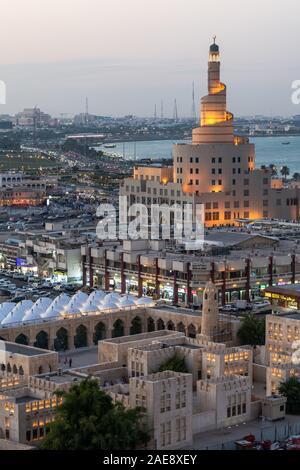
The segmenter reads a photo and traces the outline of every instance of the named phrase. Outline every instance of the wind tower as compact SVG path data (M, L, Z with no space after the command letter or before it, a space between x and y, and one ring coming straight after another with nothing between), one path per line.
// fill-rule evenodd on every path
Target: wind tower
M217 333L219 316L218 299L218 291L216 287L212 282L208 282L205 287L203 294L203 304L201 324L201 334L210 338L213 339L214 335Z

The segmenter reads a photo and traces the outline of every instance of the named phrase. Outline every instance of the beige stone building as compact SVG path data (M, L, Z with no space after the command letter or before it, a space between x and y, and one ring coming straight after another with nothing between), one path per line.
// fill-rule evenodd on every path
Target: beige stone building
M167 450L182 448L192 445L192 378L191 374L186 374L169 371L153 374L142 377L131 378L129 382L129 402L131 407L138 406L142 406L146 409L147 417L147 424L153 436L155 448Z
M266 318L266 362L267 366L266 377L266 383L267 395L272 395L277 394L280 384L293 376L300 377L300 360L298 351L299 349L299 342L300 314L295 312L294 314L278 315L268 315Z

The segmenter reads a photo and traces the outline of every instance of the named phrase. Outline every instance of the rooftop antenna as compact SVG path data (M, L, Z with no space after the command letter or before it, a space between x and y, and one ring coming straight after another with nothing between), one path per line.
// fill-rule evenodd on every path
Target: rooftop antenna
M178 120L178 116L177 101L175 97L174 101L174 105L173 118L176 123Z
M35 104L33 115L33 140L34 146L36 146L37 134L37 107Z
M161 119L165 118L164 117L163 101L164 100L161 100Z
M89 113L88 106L88 97L86 97L85 104L85 122L87 125L88 121L88 117Z
M194 121L196 121L196 114L195 99L195 95L194 80L192 83L192 107L191 116Z
M155 103L154 112L154 118L156 121L157 117L157 107Z

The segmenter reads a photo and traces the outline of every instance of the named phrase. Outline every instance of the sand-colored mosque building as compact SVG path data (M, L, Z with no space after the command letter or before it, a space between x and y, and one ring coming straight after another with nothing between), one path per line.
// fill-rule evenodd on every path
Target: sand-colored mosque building
M231 225L242 219L274 218L295 220L299 218L299 189L284 186L282 181L272 178L271 170L255 168L255 147L248 139L234 134L233 114L227 110L226 85L220 81L220 54L219 47L214 41L209 50L208 73L208 94L201 99L200 118L199 127L192 130L192 143L175 144L173 148L173 166L165 167L160 165L140 166L135 168L133 176L124 180L121 189L121 195L126 195L128 204L142 203L148 206L152 204L182 204L186 203L205 204L205 226Z

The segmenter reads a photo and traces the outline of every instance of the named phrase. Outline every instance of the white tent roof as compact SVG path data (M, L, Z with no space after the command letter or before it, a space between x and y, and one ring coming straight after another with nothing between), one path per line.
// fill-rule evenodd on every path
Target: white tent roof
M96 312L101 308L102 304L100 300L95 299L93 300L89 300L79 309L83 312Z
M121 298L119 303L120 307L122 307L135 306L135 302L134 299L131 298L131 296L125 296Z
M4 302L0 304L0 323L16 305L15 303L11 302Z
M88 295L80 291L73 296L71 298L69 302L66 307L66 311L68 314L68 311L72 308L79 308L84 305L84 304L88 299Z
M112 300L114 299L108 299L104 304L104 301L100 309L102 310L109 309L116 309L120 308L118 304L114 301Z
M104 291L100 290L96 290L91 293L88 298L88 301L91 302L95 300L98 300L96 301L103 299L106 295Z
M29 300L23 300L16 305L2 321L0 325L4 325L21 322L23 319L26 313L30 310L33 305L33 302Z
M52 300L50 298L46 297L40 297L35 303L32 307L24 316L22 320L23 322L25 321L29 321L39 319L41 318L41 314L45 312L50 305L52 304Z
M76 307L73 307L71 308L66 311L66 314L71 315L76 315L81 314L81 310L80 309Z
M147 306L154 305L154 301L148 297L141 297L137 299L135 303L137 304L135 305L143 306Z
M102 305L105 306L111 303L111 302L116 304L117 303L119 302L121 297L120 296L119 294L113 292L106 295L102 302Z
M70 301L70 297L67 295L63 293L56 297L53 301L43 313L41 313L41 318L49 318L59 316L59 315L64 313L67 305Z

